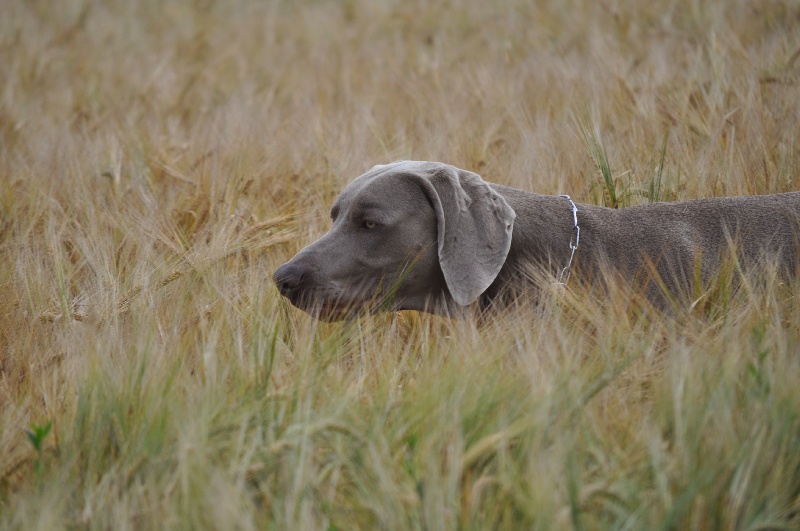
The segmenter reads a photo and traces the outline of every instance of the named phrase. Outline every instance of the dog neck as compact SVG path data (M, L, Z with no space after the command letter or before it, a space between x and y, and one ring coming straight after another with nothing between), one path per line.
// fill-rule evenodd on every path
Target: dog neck
M541 281L556 279L563 283L579 258L580 253L572 251L578 242L578 229L582 208L575 206L571 199L560 196L542 195L493 184L493 189L499 193L516 212L511 245L505 264L492 284L481 297L481 308L502 300L508 302L520 296L520 290L527 289Z

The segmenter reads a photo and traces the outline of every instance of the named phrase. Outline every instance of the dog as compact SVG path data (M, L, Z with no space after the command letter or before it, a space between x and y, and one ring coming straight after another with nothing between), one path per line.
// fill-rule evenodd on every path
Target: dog
M784 275L797 274L800 226L800 192L647 204L618 209L576 203L568 196L542 195L489 183L475 173L437 162L401 161L374 167L347 185L331 208L332 229L275 271L273 278L281 294L295 306L325 321L341 320L360 310L416 310L448 316L462 315L471 307L485 309L511 298L545 278L564 285L574 275L586 279L602 278L606 272L642 289L651 300L662 306L667 300L685 299L717 270L725 257L734 255L744 268L752 269L768 261L776 263Z

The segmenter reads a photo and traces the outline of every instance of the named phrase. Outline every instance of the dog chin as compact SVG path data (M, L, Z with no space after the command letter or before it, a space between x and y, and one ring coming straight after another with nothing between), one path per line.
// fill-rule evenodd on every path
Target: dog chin
M371 313L375 310L365 303L356 302L352 303L344 304L340 302L319 302L319 303L307 305L295 305L299 308L318 320L331 323L340 321L353 319L359 313L367 311Z

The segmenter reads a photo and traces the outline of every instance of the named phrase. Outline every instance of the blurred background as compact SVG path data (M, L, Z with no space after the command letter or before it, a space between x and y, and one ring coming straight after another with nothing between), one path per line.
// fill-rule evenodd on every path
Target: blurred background
M401 159L439 160L476 172L490 181L547 194L569 193L576 201L622 207L643 202L800 190L800 2L783 0L304 1L2 0L0 15L0 527L42 529L65 526L354 528L537 527L728 528L797 525L798 480L797 302L785 284L733 306L724 281L701 316L641 318L622 301L575 300L560 311L504 316L488 330L408 315L346 329L318 327L283 303L269 278L276 267L327 229L329 206L345 184L375 164Z

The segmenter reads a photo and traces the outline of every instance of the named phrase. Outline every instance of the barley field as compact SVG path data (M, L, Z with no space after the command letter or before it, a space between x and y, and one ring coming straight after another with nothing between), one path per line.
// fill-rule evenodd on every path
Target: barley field
M800 3L794 0L577 0L432 2L389 0L225 1L3 0L0 10L0 529L800 529L800 282L782 280L767 267L759 279L736 280L736 263L724 268L692 305L665 313L653 309L623 285L601 295L579 281L476 323L401 311L334 324L318 323L282 300L271 280L272 271L329 227L328 208L343 185L375 164L400 159L438 160L477 172L486 180L546 194L567 193L580 202L622 207L645 202L800 190Z

